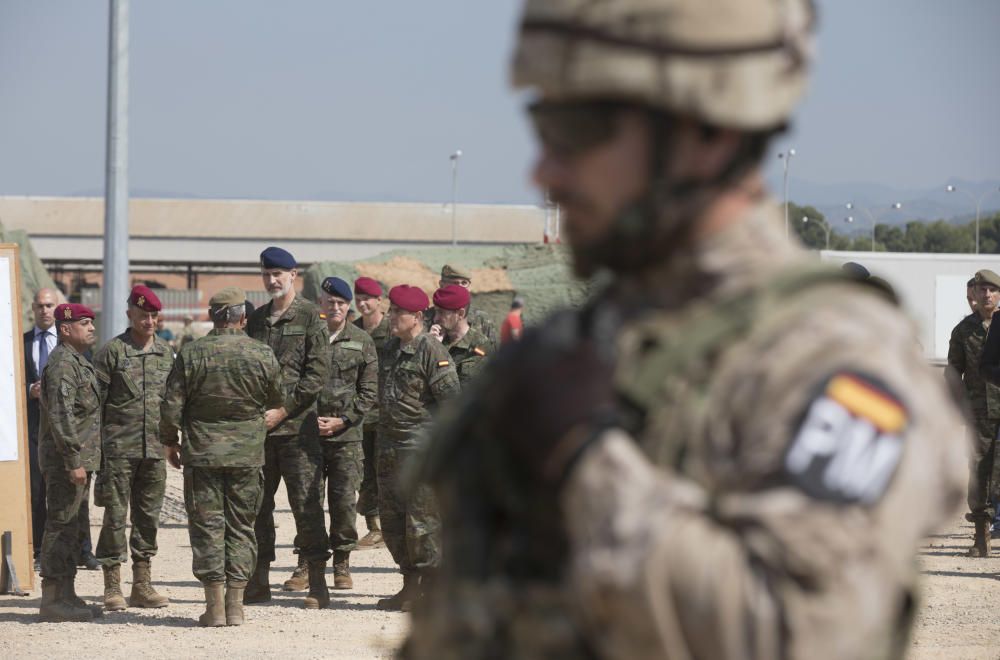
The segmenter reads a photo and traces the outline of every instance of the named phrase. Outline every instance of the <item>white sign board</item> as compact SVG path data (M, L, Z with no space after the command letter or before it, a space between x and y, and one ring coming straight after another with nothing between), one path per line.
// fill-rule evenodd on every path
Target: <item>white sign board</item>
M0 257L0 461L18 461L19 440L18 435L19 399L16 395L17 369L22 369L23 365L15 364L14 310L12 296L17 294L12 285L10 263L9 258Z

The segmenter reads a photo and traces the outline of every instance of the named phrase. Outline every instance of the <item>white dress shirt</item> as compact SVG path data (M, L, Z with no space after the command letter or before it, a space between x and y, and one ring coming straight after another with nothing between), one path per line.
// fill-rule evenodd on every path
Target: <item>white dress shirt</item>
M55 332L55 326L50 327L48 330L43 330L35 326L31 345L32 357L33 362L37 369L39 365L39 335L44 334L44 340L47 344L49 357L57 344L57 340ZM37 376L41 378L41 372Z

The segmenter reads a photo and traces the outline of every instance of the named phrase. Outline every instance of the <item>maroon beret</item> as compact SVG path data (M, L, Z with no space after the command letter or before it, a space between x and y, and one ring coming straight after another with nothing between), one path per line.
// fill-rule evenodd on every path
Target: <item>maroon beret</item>
M466 308L470 302L470 294L468 289L459 285L453 284L438 289L434 294L433 299L434 305L440 308L448 310L457 310Z
M354 293L356 294L367 295L376 297L380 297L384 294L382 288L378 282L372 278L366 277L361 277L356 279L354 285Z
M389 296L390 302L398 307L411 312L423 312L429 307L429 301L425 292L420 288L403 284L393 287L390 291Z
M159 299L151 289L144 285L137 285L132 288L128 301L129 304L148 312L160 311L163 307Z
M60 322L73 322L81 320L85 318L94 319L96 314L88 307L84 305L76 303L64 303L57 306L55 310L55 319Z

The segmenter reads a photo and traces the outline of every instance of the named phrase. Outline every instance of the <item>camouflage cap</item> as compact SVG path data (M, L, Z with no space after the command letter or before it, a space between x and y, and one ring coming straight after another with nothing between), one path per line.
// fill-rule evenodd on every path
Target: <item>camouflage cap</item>
M441 270L441 279L464 279L471 282L472 279L471 272L460 267L456 267L446 263Z
M987 269L983 269L976 272L974 279L976 284L989 284L1000 288L1000 275L993 271Z
M246 301L246 296L244 291L238 287L227 287L217 292L210 300L209 303L210 307L227 307L231 306L244 305Z

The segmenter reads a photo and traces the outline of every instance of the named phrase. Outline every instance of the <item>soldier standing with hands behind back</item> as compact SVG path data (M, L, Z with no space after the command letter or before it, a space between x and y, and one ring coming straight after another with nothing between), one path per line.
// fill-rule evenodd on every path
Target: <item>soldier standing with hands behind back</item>
M168 378L161 408L160 435L166 457L175 468L183 465L185 501L193 559L193 573L203 583L207 610L198 618L202 627L244 624L243 593L255 565L257 549L254 527L262 496L266 410L281 406L285 399L278 362L270 348L246 336L243 330L245 315L245 293L232 286L218 292L210 301L209 313L215 327L205 337L189 342L181 349ZM182 446L177 435L182 430L184 441Z
M325 566L330 554L322 504L322 451L319 443L316 401L329 375L329 352L327 328L314 304L297 295L294 286L298 271L294 256L281 248L269 247L260 254L262 280L272 300L253 311L246 325L246 334L270 347L281 365L285 399L281 406L267 410L265 416L268 432L265 450L263 503L255 525L259 551L255 573L245 593L245 604L270 601L269 567L275 558L274 497L280 482L284 478L296 526L295 546L306 563L309 574L309 592L303 604L308 609L324 608L329 604L329 591L325 581Z
M990 270L977 271L973 279L973 296L976 304L972 313L965 317L952 331L947 359L946 377L955 382L961 381L975 420L974 444L969 464L968 501L969 511L965 518L975 525L974 542L968 553L970 557L988 558L990 551L990 526L996 512L996 496L1000 483L1000 462L996 458L997 433L1000 428L1000 387L985 380L980 373L980 361L993 315L1000 299L1000 275Z
M129 603L133 607L156 608L168 606L169 599L155 591L151 583L151 560L157 551L157 533L166 484L166 473L159 437L160 406L167 377L173 361L173 352L168 343L155 334L162 304L154 292L144 285L136 285L128 296L129 329L111 340L95 354L94 364L102 398L102 437L103 459L95 487L95 502L106 507L96 555L104 570L104 607L112 611L127 609L121 589L120 568L130 547L133 564L133 580ZM128 544L125 537L126 516L131 508L132 531Z
M46 486L47 516L40 557L42 584L41 621L88 621L100 615L101 607L89 607L76 595L74 585L79 547L79 509L89 490L90 474L99 467L101 459L100 432L100 392L94 368L83 355L96 341L93 311L81 304L61 304L54 309L59 344L49 356L40 384L40 405L39 460Z

